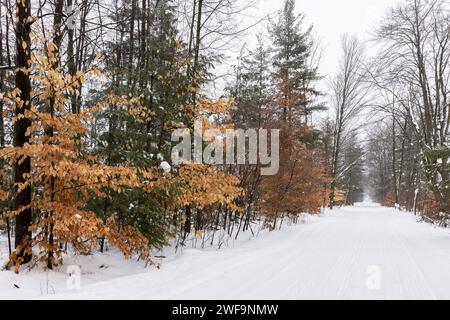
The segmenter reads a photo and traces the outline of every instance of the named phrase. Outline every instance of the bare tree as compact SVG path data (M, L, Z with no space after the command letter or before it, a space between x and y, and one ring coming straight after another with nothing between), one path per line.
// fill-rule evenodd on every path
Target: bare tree
M384 46L377 60L377 65L372 72L373 82L383 91L391 95L396 102L395 110L391 111L394 117L410 123L418 144L423 165L420 169L425 173L427 186L443 201L447 201L446 185L450 177L448 162L450 158L450 150L448 149L450 120L449 101L450 85L450 7L446 0L411 0L392 9L377 31L375 39Z
M364 66L364 48L356 37L352 37L345 35L341 39L342 51L342 57L339 71L332 81L331 85L332 91L332 101L335 114L335 118L333 134L333 143L331 167L331 176L332 180L330 186L330 208L332 209L334 205L335 191L338 180L342 172L339 161L344 141L346 135L355 135L357 131L352 122L360 113L367 104L368 86L365 80L366 74Z

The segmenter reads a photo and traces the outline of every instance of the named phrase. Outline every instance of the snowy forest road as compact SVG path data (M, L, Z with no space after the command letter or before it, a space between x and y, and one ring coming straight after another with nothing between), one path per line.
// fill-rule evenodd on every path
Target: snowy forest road
M426 223L418 223L411 213L401 212L370 203L360 203L352 207L345 207L319 217L314 217L302 224L286 227L280 231L270 233L232 248L216 251L187 249L181 257L162 265L161 269L136 275L123 277L87 286L76 292L63 294L60 298L88 298L187 299L440 299L450 299L450 234L448 230L436 228Z

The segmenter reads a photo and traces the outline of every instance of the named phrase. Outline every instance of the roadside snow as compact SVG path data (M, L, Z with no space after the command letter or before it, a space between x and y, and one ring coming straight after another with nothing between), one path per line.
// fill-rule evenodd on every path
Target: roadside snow
M47 273L37 271L25 272L19 275L4 271L0 273L0 299L13 298L80 299L306 299L450 299L450 230L435 228L427 223L418 223L412 214L382 207L371 203L361 203L353 207L346 207L320 217L312 217L306 223L285 227L280 231L265 233L251 241L241 241L238 245L220 250L185 249L182 255L166 260L159 270L155 268L145 269L142 263L125 261L116 254L106 255L97 254L92 257L82 257L76 262L82 265L81 289L69 290L66 286L68 275L61 271L48 273L53 290L47 290ZM105 262L109 268L99 268Z
M7 299L39 299L47 296L52 297L61 292L68 291L70 287L69 272L75 265L81 272L81 287L132 274L137 274L148 271L143 262L138 262L131 260L125 260L119 252L114 251L102 254L100 252L90 256L65 257L63 266L50 271L34 270L22 270L18 275L11 271L0 271L0 300ZM5 262L7 257L6 247L2 246L1 259L2 267Z

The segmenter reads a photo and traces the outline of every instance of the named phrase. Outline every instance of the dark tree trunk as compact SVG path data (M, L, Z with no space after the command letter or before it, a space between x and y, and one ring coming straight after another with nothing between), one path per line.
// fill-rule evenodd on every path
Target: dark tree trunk
M393 108L392 117L392 168L393 185L394 191L394 205L396 206L398 203L398 183L397 179L398 179L397 175L396 164L397 160L396 155L396 142L395 117L395 113Z
M30 101L31 83L28 73L24 72L21 68L28 69L30 56L30 37L31 25L29 20L30 16L31 5L30 0L22 0L16 2L17 7L16 12L16 65L17 69L15 81L16 87L20 90L19 97L24 103L16 108L15 113L16 117L21 117L14 123L14 146L18 147L22 147L29 142L29 137L25 134L31 123L30 119L23 117L25 111L30 108ZM31 188L28 186L21 191L17 193L15 200L15 210L22 210L16 217L15 244L18 259L23 259L21 263L28 263L31 259L31 253L30 244L26 242L31 240L32 235L29 229L32 222L32 215L31 208L27 207L31 204ZM22 159L17 159L14 164L14 180L16 184L21 184L25 182L24 175L30 174L31 170L31 162L29 156Z
M199 75L199 67L198 69L200 54L201 36L202 22L202 18L203 0L198 0L198 8L196 32L196 40L194 54L194 61L193 66L194 80L196 84ZM194 108L196 107L196 103L197 97L196 92L193 92L193 104Z
M5 144L4 135L5 135L4 128L3 107L3 101L4 100L0 99L0 148L3 148ZM3 54L4 56L3 47L3 38L2 9L1 11L2 6L0 6L0 66L4 66L4 61ZM4 71L0 71L0 92L4 92Z
M3 117L3 102L4 101L0 100L0 149L4 148L5 144L4 118ZM2 6L0 6L0 66L4 66L4 59L3 40L3 36L2 13ZM11 244L10 231L11 233L10 226L10 220L8 216L6 216L7 234L9 254L11 254ZM4 75L3 71L0 71L0 92L4 92L5 88L4 87ZM4 160L0 159L0 167L3 167L3 161ZM6 20L8 19L6 16Z
M189 205L188 204L185 208L186 220L185 218L184 229L184 240L189 233L190 233L191 229L191 224L192 214L191 209Z
M130 33L129 54L128 59L128 85L134 89L133 72L133 61L134 55L133 57L134 47L134 30L135 26L134 21L135 23L136 7L136 0L132 0L131 4L130 29L129 31Z
M402 201L403 199L403 195L401 200L399 195L404 194L404 192L400 193L400 191L402 187L402 181L404 168L405 154L405 146L407 138L407 131L406 133L407 125L407 120L405 117L405 121L403 126L402 135L402 140L400 158L400 162L398 180L397 188L399 197L398 202L399 200L399 205Z
M53 42L56 50L54 58L55 60L52 61L52 69L56 70L59 65L59 53L62 40L62 33L61 28L63 9L63 0L56 0L55 5L53 27ZM47 227L48 237L49 250L48 251L47 266L49 269L53 269L53 252L54 238L53 231L54 225L51 221ZM55 108L55 99L52 95L49 102L49 114L53 120ZM51 202L54 202L55 192L55 184L56 182L53 176L50 180L50 184ZM50 137L54 137L54 130L53 126L50 126L45 129L45 134ZM52 211L48 212L49 217L52 217L54 213ZM54 167L54 163L52 160L52 167Z
M76 72L75 56L74 51L74 45L75 47L74 38L74 27L73 25L68 27L68 34L67 51L68 67L68 71L71 76L75 76ZM77 106L77 98L75 94L70 94L71 104L71 110L73 114L77 114L79 112L79 108ZM73 0L67 0L67 3L68 7L72 7L73 3Z

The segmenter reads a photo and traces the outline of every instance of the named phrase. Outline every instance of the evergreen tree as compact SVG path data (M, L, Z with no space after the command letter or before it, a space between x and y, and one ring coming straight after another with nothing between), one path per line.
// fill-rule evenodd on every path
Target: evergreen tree
M235 68L235 72L236 76L233 80L233 84L228 86L228 90L238 108L232 111L233 122L239 127L248 128L255 126L261 126L266 122L267 114L267 108L270 102L273 91L270 66L271 60L270 51L266 46L263 40L263 34L257 36L257 47L252 51L246 51L244 56L239 58L238 64Z
M279 93L285 101L290 101L289 106L283 105L279 106L282 110L281 117L291 122L304 123L308 123L308 117L315 110L323 108L321 106L312 104L313 100L319 93L314 87L314 81L319 79L318 70L310 65L313 43L311 36L312 26L303 31L304 14L295 14L295 0L285 0L277 22L272 24L270 32L273 43L274 58L273 56L274 75L275 81L279 88Z
M130 94L139 96L139 103L132 110L126 105L118 105L112 101L105 110L97 115L96 152L103 162L113 166L126 163L139 167L156 167L170 156L170 138L172 130L178 125L190 122L192 117L187 106L190 91L188 77L186 70L189 62L186 58L185 45L181 42L176 27L175 8L170 1L162 1L151 11L146 8L138 8L142 12L136 22L141 24L141 33L131 29L126 33L122 31L132 27L125 25L119 12L113 18L121 25L116 38L108 43L113 55L107 57L105 69L112 77L111 85L105 90L93 93L95 98L91 103L104 99L111 94L126 96ZM120 222L137 227L151 242L154 246L163 247L172 231L173 220L166 210L170 202L174 201L173 191L153 189L150 195L139 187L117 193L109 190L110 197L106 199L93 199L91 206L102 215L105 221L112 213L118 213ZM130 52L123 52L123 48L130 48L130 41L134 42L133 48L138 51L139 55L130 55ZM135 15L135 4L129 3L130 7L124 9L125 14ZM105 247L102 240L101 251Z

